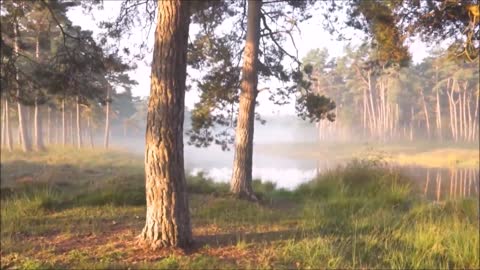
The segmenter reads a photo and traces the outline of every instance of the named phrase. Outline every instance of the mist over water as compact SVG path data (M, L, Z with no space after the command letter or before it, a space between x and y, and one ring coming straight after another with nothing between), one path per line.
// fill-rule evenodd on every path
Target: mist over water
M292 116L291 117L269 118L265 124L256 123L254 137L253 178L276 183L276 186L281 188L292 189L303 183L313 179L321 170L325 169L325 161L312 160L307 158L300 159L296 158L290 158L280 155L272 155L258 150L258 146L265 145L278 145L296 143L312 143L316 141L316 136L315 125L308 122L299 120ZM234 152L234 146L232 145L229 151L223 151L218 145L213 145L206 148L200 148L187 144L188 138L185 134L184 139L184 151L185 169L187 174L195 175L202 172L207 177L219 182L229 182L231 177ZM120 136L112 137L112 146L124 149L139 155L144 155L145 139L140 136L132 136L126 137Z
M302 153L294 156L282 154L275 154L276 150L280 150L289 145L312 145L323 144L327 145L332 142L318 142L318 128L315 124L300 120L294 116L280 116L278 117L269 117L264 125L256 121L254 137L253 179L258 179L264 182L269 181L275 183L277 187L291 190L313 179L318 175L328 170L333 169L347 162L354 157L352 152L349 159L340 161L330 158L342 149L335 148L319 159ZM234 153L234 148L232 144L229 151L223 151L218 145L213 145L206 148L200 148L187 144L188 136L184 135L184 157L186 174L195 175L200 173L217 182L229 182L231 178ZM400 171L415 180L419 190L427 189L430 199L437 199L437 195L443 197L452 192L443 190L449 188L452 181L456 181L456 173L450 173L451 169L447 168L434 168L428 169L417 166L401 166ZM118 131L117 136L112 136L112 147L121 148L143 157L145 144L144 137L140 134L124 136L120 136ZM478 170L473 169L465 177L465 181L471 181L472 195L477 193L473 191L478 189ZM437 185L441 186L442 192L437 191ZM101 136L98 136L98 144L101 144ZM440 174L438 182L436 178L437 172ZM271 151L265 151L266 147Z

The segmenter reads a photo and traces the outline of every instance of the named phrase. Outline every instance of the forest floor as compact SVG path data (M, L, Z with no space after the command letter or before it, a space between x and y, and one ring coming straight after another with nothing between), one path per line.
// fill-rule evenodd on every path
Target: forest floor
M297 159L328 160L336 163L347 161L354 158L381 160L388 162L392 162L401 165L412 165L425 167L448 168L446 167L467 168L478 168L480 165L480 152L478 143L466 143L452 144L422 141L414 143L408 142L388 143L337 143L297 143L275 144L266 144L258 145L257 148L260 153L272 154Z
M261 199L260 204L239 200L228 195L228 185L213 182L200 175L188 177L190 208L195 243L190 250L163 249L154 251L144 249L136 244L136 237L140 232L144 223L145 210L143 158L119 151L83 150L55 148L40 154L1 153L1 269L57 269L62 268L85 269L242 269L375 268L419 268L428 269L451 268L480 269L479 238L479 199L472 198L433 202L423 198L408 179L394 171L386 171L367 161L352 162L345 167L330 171L292 191L275 188L275 184L254 182L254 188Z

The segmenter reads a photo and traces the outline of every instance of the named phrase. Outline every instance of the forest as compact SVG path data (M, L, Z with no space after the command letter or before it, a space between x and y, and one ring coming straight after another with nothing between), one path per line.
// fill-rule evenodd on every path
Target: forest
M480 269L480 170L480 70L480 13L478 0L301 0L123 0L115 1L31 0L6 0L1 2L1 59L0 264L1 269L442 269Z

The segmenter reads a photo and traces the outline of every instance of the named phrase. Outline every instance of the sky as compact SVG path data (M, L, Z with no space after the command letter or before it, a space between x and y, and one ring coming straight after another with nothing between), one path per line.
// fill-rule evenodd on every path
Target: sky
M302 59L310 50L320 48L327 48L330 56L337 57L342 55L344 46L348 43L344 41L339 41L322 28L322 20L321 15L313 18L300 24L299 27L300 32L296 31L293 35L298 52L299 59ZM122 47L132 47L140 41L148 38L148 44L151 44L149 52L145 58L148 61L138 62L136 70L130 72L130 76L138 82L138 85L132 88L132 95L145 97L149 95L150 87L150 76L151 70L150 66L145 63L152 59L153 36L154 28L147 38L144 30L139 29L135 29L130 36L122 41ZM90 13L86 13L81 7L77 7L68 11L67 15L74 24L82 27L82 29L93 31L95 37L100 31L98 26L99 20L113 20L119 12L121 1L111 1L105 0L103 10L93 9ZM257 99L261 105L256 108L256 111L263 115L291 115L295 114L295 102L293 96L288 105L279 106L274 104L268 99L269 94L265 92L261 92ZM428 47L422 42L417 39L410 43L409 49L414 63L417 63L427 56ZM193 89L186 93L185 100L186 107L192 109L195 102L199 100L197 91ZM295 47L290 42L286 42L283 47L292 54L295 54ZM355 37L359 33L351 32L346 35L354 38L351 43L355 46ZM195 27L191 25L190 34L195 31ZM259 90L265 86L259 84Z

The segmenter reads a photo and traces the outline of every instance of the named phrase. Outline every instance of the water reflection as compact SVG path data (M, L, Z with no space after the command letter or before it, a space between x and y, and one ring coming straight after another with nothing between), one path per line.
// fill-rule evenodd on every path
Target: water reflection
M451 199L456 199L476 196L478 198L480 182L479 169L471 168L433 168L411 167L402 167L401 171L407 175L414 179L419 188L419 190L423 190L423 194L426 198L437 201L441 201Z

